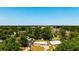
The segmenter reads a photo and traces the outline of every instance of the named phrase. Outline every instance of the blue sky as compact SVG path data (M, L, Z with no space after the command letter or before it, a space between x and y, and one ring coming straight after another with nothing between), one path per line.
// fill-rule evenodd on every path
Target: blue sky
M79 8L77 7L0 7L0 25L79 25Z

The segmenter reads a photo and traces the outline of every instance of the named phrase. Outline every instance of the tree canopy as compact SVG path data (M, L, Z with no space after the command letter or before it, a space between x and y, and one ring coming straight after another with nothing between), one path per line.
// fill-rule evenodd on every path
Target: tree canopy
M18 45L20 44L16 43L16 39L14 38L7 38L3 43L1 47L1 50L6 51L18 51L20 46Z

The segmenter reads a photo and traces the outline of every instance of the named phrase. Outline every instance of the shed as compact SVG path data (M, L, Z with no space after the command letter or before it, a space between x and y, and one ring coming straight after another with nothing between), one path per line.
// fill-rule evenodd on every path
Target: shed
M47 45L49 44L45 41L46 42L34 42L33 45Z
M53 45L57 45L61 44L61 41L57 40L53 40L55 41L50 41L50 44Z

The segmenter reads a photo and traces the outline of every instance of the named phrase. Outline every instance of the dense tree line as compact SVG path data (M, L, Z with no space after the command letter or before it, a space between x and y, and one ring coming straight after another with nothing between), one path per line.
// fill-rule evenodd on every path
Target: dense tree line
M15 51L20 50L20 47L24 47L29 46L28 43L28 37L35 40L41 40L41 39L45 40L49 40L49 41L53 39L53 34L55 34L51 31L55 28L59 28L60 29L59 33L56 33L56 35L60 35L60 41L62 41L62 44L58 45L56 49L54 50L58 51L56 50L63 51L61 50L66 51L70 50L69 51L75 50L73 51L79 50L79 42L78 44L79 40L79 26L0 26L0 40L4 41L0 43L0 50L3 50L6 51L4 50L9 51ZM68 31L69 33L67 36Z
M60 29L61 27L61 32L60 32L62 37L61 38L62 44L58 45L55 50L56 51L79 51L79 26L61 26ZM66 36L65 34L67 29L67 31L71 31L70 32L69 36Z
M0 45L0 50L2 50L6 51L4 50L9 51L7 50L11 51L15 51L20 50L20 47L24 47L29 46L28 43L28 38L27 37L37 40L41 40L43 38L45 40L50 40L52 38L51 27L49 26L45 26L43 29L42 26L0 26L0 40L2 40L4 41L0 43L1 47Z

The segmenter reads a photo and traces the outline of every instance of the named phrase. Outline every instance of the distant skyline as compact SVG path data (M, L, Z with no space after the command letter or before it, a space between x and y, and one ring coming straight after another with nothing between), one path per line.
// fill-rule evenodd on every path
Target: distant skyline
M79 25L79 8L77 7L0 7L0 25Z

